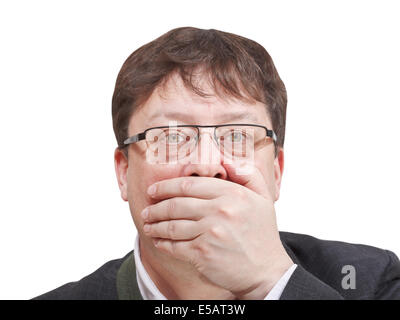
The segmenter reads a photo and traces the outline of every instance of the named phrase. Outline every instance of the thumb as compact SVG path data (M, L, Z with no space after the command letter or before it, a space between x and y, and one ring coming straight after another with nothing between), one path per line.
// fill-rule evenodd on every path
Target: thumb
M231 163L224 163L224 167L225 167L228 174L228 179L234 182L242 185L246 187L259 194L265 198L272 200L272 198L269 192L269 189L264 177L258 168L252 163L245 162L240 164L235 162Z

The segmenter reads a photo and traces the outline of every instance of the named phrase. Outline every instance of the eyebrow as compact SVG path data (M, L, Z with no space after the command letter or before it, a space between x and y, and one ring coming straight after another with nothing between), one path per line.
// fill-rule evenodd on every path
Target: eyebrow
M177 112L171 111L170 111L160 114L154 114L150 116L149 121L152 121L158 118L162 118L162 117L179 120L183 122L188 122L187 119L193 120L197 120L190 114L185 114ZM258 121L258 119L254 114L241 112L237 113L233 112L234 113L229 113L223 114L221 118L220 117L221 122L227 122L235 120L250 120L256 122Z

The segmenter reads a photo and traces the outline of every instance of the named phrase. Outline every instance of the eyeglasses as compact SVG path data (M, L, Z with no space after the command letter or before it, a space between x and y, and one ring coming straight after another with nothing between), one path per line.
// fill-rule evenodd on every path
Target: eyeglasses
M267 137L272 138L276 150L276 144L277 138L275 132L262 125L248 124L225 124L221 125L182 125L164 126L149 128L144 131L126 139L123 147L145 139L149 151L153 152L153 156L157 157L164 160L168 163L181 159L191 154L195 149L200 138L200 128L214 128L213 133L213 137L215 142L225 156L242 159L248 157L261 143L266 141Z

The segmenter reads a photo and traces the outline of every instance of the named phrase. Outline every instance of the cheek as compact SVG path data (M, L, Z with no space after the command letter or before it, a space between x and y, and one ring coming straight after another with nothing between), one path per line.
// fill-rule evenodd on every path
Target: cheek
M274 195L275 191L275 181L274 164L273 160L271 161L265 159L267 158L264 158L260 159L256 159L255 164L255 165L260 171L263 176L268 188L271 195Z

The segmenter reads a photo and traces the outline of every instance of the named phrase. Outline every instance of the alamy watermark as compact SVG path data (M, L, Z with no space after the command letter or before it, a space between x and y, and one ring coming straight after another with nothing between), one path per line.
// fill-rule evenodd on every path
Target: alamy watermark
M342 268L341 273L346 275L342 278L341 285L344 290L352 289L356 289L356 270L354 266L352 265L344 265Z

